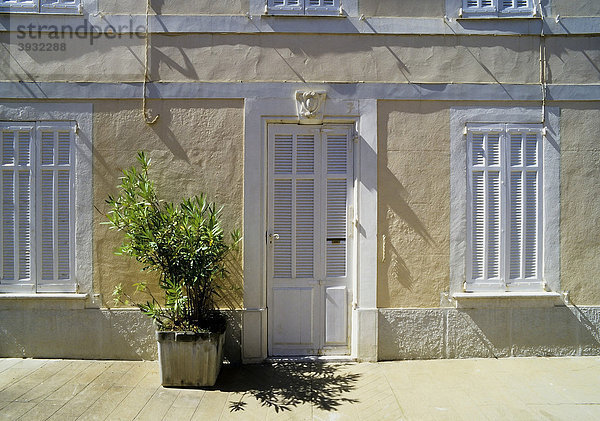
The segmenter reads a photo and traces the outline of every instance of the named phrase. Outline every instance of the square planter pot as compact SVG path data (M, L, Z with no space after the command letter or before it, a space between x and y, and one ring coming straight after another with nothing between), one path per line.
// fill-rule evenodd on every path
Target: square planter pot
M157 331L156 335L158 343L158 350L162 385L173 387L198 387L214 385L221 368L225 334L164 331Z

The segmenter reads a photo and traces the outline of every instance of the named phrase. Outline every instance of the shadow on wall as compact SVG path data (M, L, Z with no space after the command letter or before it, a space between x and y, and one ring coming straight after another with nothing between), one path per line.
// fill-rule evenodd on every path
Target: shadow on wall
M220 391L241 393L239 400L229 401L229 408L230 412L242 411L246 409L248 398L254 398L263 406L274 408L276 412L284 412L305 404L310 404L323 411L336 411L339 406L350 403L355 403L359 401L348 396L355 388L360 374L346 372L343 365L306 362L277 362L257 365L233 366L224 366L214 388Z
M442 247L445 229L439 218L443 217L447 199L442 195L446 194L445 174L440 174L436 165L440 165L441 171L445 171L445 163L448 158L447 143L440 111L445 111L444 105L428 105L400 103L394 106L391 102L379 106L378 153L378 307L389 307L398 301L399 295L420 293L424 282L430 283L427 287L433 295L438 295L432 282L438 284L443 277L443 271L432 267L444 251ZM437 127L428 133L420 133L415 127L421 127L424 121ZM390 115L395 112L406 113L390 122ZM432 228L437 238L432 236ZM419 266L411 268L411 263Z

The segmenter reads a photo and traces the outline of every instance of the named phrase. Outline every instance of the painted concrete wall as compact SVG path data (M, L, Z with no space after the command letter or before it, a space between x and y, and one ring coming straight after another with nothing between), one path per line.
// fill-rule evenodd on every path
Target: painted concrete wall
M593 0L551 0L551 9L553 15L568 16L600 16L600 2Z
M272 81L319 82L323 81L425 83L539 83L539 36L434 36L278 34L200 34L168 35L156 34L152 36L148 70L152 81ZM13 33L0 33L0 41L8 48L0 50L0 58L10 65L2 69L2 78L6 80L67 81L139 81L143 79L144 40L136 35L128 35L114 39L99 36L90 47L90 39L60 39L66 50L58 52L19 51L21 40ZM600 83L600 53L597 48L600 37L550 37L546 41L549 83ZM57 41L44 34L38 41L53 43Z
M565 104L561 111L561 284L564 290L569 291L572 302L577 305L600 304L600 145L598 141L600 133L600 108L597 103L582 103L578 104Z
M409 101L380 101L378 108L378 275L378 307L435 307L439 305L440 293L448 289L449 281L449 214L450 210L449 159L449 111L448 104L437 102Z
M151 176L156 182L159 195L166 200L174 201L204 192L214 201L224 206L223 218L227 232L235 227L242 228L243 202L243 102L239 100L197 100L193 101L171 101L149 102L150 109L161 116L154 125L147 125L141 116L141 101L98 101L94 105L94 205L100 212L95 212L94 229L94 291L102 294L105 304L110 304L112 290L116 284L130 285L148 277L139 274L140 265L130 259L114 255L113 252L121 240L121 235L100 224L105 219L101 213L107 210L105 200L109 194L116 194L121 170L134 164L137 150L146 149L153 160ZM241 258L231 264L230 292L226 296L224 304L240 308L242 292Z
M387 16L410 17L430 17L435 16L440 17L444 16L445 4L444 0L410 0L406 1L390 0L359 0L359 14L363 14L366 16Z
M380 360L409 359L471 358L542 356L596 355L600 352L600 307L585 307L563 306L546 308L531 308L435 309L383 309L379 311L378 355Z
M157 346L155 338L155 330L150 319L145 316L137 309L124 309L88 308L55 302L52 306L46 301L43 305L39 302L26 304L4 299L0 304L0 357L108 359L143 360L157 360ZM241 311L229 311L225 313L229 320L224 351L225 359L236 363L241 361Z
M214 34L166 35L154 34L151 39L150 78L157 81L333 81L351 81L475 83L537 83L539 79L539 39L533 36L513 37L469 36L411 36L274 34ZM18 40L4 33L0 35L10 51L0 51L10 65L4 78L11 80L61 81L139 81L143 79L143 40L135 36L118 39L98 38L90 48L88 39L66 39L66 51L57 53L19 51ZM560 60L569 61L573 55L578 56L576 51L565 50Z
M358 0L359 13L368 16L430 17L434 16L440 17L445 16L446 0L412 0L408 1L386 0ZM192 2L180 0L166 2L161 0L152 0L150 12L165 15L190 14L226 14L231 15L248 13L250 0L196 0ZM571 16L600 16L600 4L594 0L545 0L542 4L549 4L552 15ZM146 9L146 1L142 0L98 0L98 9L108 13L119 14L144 14Z
M210 14L245 14L249 9L249 0L196 0L192 1L184 0L151 0L150 5L150 14L173 15ZM98 9L110 14L144 14L146 11L146 0L98 0Z

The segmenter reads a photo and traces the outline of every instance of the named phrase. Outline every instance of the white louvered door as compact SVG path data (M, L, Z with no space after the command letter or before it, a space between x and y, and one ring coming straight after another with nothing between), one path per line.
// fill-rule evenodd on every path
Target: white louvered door
M268 268L269 348L270 355L348 354L348 322L350 283L351 232L348 221L348 211L352 202L352 150L350 126L306 126L283 124L275 124L268 127L269 169Z

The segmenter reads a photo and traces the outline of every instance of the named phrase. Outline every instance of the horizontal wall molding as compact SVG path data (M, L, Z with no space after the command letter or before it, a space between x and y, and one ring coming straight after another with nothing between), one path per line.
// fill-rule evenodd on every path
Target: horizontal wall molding
M151 33L185 34L194 33L293 33L350 34L415 35L539 35L543 29L545 35L600 35L600 17L560 17L557 22L556 17L540 18L515 18L461 19L437 17L427 18L401 17L304 17L251 15L155 15L150 17L149 28ZM128 34L145 32L146 15L105 15L98 13L86 15L57 15L5 14L0 16L0 32L28 31L30 27L35 33L39 32L45 33L60 30L64 26L72 28L82 34L87 33Z
M483 101L542 101L542 88L535 84L419 84L397 83L307 83L283 82L160 82L147 84L147 99L192 99L203 98L212 99L269 98L291 98L297 89L326 89L328 98L344 100L366 99L399 100ZM142 96L142 82L120 83L80 82L0 82L0 99L136 99ZM600 101L600 84L592 85L548 85L547 90L547 101Z

